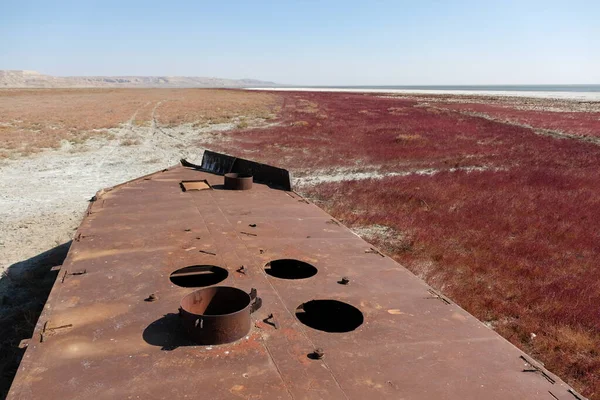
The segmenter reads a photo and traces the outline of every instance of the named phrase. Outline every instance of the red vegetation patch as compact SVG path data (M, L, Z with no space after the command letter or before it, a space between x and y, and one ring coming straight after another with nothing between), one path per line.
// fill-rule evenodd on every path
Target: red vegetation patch
M507 124L422 105L412 100L376 97L371 95L353 94L305 93L297 95L287 94L277 127L227 132L229 141L222 145L221 150L237 152L241 155L253 154L260 150L259 158L263 161L284 165L289 168L308 169L338 167L380 167L384 170L463 167L510 166L517 160L527 160L531 164L545 165L547 158L561 153L578 144L567 141L557 141L531 134L528 128ZM528 142L522 141L525 134Z
M592 398L600 398L600 283L600 169L600 146L575 140L538 135L528 128L431 106L424 100L384 98L361 94L287 93L277 127L228 132L222 150L290 168L296 175L346 171L417 172L407 176L395 176L382 179L321 184L304 190L337 218L354 227L383 227L375 243L433 286L440 289L468 311L487 323L509 340L545 363L548 368ZM570 133L581 133L592 127L593 116L565 114L546 111L524 111L505 108L510 115L535 115L537 119L526 120L537 128L555 129L559 126ZM573 116L578 123L567 125Z
M480 147L479 139L463 134L466 129L482 129L453 118L449 119L448 114L415 107L416 102L377 98L363 95L332 95L320 93L313 93L296 96L287 95L278 127L227 133L235 142L235 146L228 143L222 149L241 149L240 152L253 152L260 149L260 160L281 163L282 158L288 168L320 168L361 165L394 165L412 163L416 166L446 165L460 163L462 154L472 154L473 147ZM483 126L489 122L482 120ZM409 137L413 140L400 140Z
M478 113L488 116L493 119L527 125L532 127L551 130L573 135L583 136L600 137L600 112L558 112L527 110L522 110L509 107L481 104L455 104L437 103L436 106L440 106L446 109Z

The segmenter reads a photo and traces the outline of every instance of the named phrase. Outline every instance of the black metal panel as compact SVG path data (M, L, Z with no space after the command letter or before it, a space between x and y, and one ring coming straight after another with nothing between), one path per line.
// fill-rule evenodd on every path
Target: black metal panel
M234 171L231 170L236 159L235 157L223 154L205 150L202 161L201 170L221 175Z
M204 153L201 166L199 167L184 160L181 161L182 165L197 168L207 172L223 175L231 172L250 175L254 176L254 182L266 184L271 187L291 191L292 187L290 174L287 170L228 155L206 150Z

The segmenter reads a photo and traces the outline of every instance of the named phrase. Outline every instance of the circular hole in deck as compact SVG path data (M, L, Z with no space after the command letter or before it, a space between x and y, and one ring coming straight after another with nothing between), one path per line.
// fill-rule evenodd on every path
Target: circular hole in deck
M278 260L273 260L265 265L265 272L271 276L282 279L303 279L311 277L317 274L318 270L312 265L302 261L293 259L280 259Z
M204 287L214 285L225 280L228 276L228 271L225 269L217 266L209 265L195 265L179 269L173 272L170 276L171 283L181 287Z
M296 316L300 322L314 329L327 332L340 333L353 331L363 323L364 319L362 312L355 307L349 304L335 300L312 300L308 302L300 305L296 310Z

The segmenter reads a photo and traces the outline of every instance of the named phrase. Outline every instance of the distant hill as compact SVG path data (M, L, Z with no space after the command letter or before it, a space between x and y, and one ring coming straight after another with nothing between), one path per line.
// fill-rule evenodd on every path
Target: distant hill
M157 76L78 76L60 77L45 75L35 71L19 70L0 70L0 88L52 88L129 87L143 87L188 88L234 88L258 86L278 86L275 83L251 79L230 79L203 77Z

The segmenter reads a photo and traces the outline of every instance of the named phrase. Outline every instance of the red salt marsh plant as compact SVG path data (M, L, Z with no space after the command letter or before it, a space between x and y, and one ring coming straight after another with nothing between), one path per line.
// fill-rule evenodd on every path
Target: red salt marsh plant
M560 132L567 134L579 136L600 138L600 112L556 112L516 109L513 107L482 104L458 104L434 103L434 105L447 109L480 114L497 120L526 125L534 128L550 130Z
M445 111L405 99L383 98L370 95L337 93L314 93L290 94L283 94L284 102L276 127L226 132L228 141L222 143L220 149L242 155L247 152L260 160L284 165L289 168L325 169L330 168L359 166L380 168L384 170L463 167L502 167L524 162L534 165L543 164L556 156L559 163L571 159L560 154L573 151L578 152L579 146L569 141L559 141L536 135L528 128L461 114L451 110ZM310 101L313 113L302 112L305 103L298 100ZM598 151L592 151L592 159L598 155ZM319 115L328 116L324 120Z

